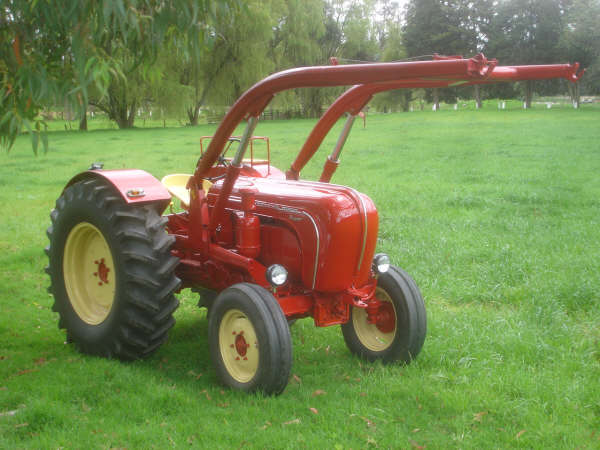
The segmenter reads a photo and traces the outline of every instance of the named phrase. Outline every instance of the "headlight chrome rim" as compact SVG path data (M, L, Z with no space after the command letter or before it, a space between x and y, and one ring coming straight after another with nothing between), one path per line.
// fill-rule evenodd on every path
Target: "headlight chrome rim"
M268 267L265 275L268 282L274 287L279 287L284 285L288 280L288 271L283 265L279 264L273 264Z
M373 271L377 274L382 274L388 272L391 265L390 259L388 255L384 253L379 253L374 256L372 265Z

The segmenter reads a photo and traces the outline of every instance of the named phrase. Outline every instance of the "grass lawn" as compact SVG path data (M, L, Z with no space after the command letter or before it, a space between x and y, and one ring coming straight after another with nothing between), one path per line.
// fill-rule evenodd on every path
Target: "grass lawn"
M310 318L298 321L291 329L294 346L293 376L284 394L273 399L230 391L219 386L208 357L205 311L197 308L195 294L184 290L169 341L147 360L125 363L81 355L65 342L46 290L49 280L43 271L50 211L68 178L99 160L108 168L142 168L159 178L168 173L191 172L199 154L198 137L214 132L215 126L77 132L51 131L49 153L34 158L28 136L21 136L10 153L0 153L0 200L3 205L0 234L0 448L296 447L303 448L600 448L600 110L586 105L580 109L445 110L369 116L366 129L357 120L333 182L352 186L368 194L378 206L380 217L379 249L414 276L422 291L428 311L428 335L419 358L410 366L367 364L349 354L338 327L315 329ZM255 134L270 135L274 164L285 171L315 122L311 120L261 122ZM337 137L335 131L302 175L310 180L316 178Z

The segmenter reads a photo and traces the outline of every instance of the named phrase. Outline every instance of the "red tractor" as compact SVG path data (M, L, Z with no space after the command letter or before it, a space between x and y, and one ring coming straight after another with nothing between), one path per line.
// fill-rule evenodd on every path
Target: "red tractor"
M227 113L191 175L168 175L161 182L142 170L103 170L99 165L75 176L65 187L51 215L48 273L60 328L66 328L67 338L85 353L130 360L150 355L166 340L178 303L175 293L188 286L201 294L201 305L208 308L208 337L214 368L224 384L236 389L279 395L287 385L292 363L292 348L288 320L311 316L316 326L340 325L349 351L367 360L408 363L420 353L426 334L426 308L416 283L405 271L392 265L387 255L376 252L379 214L370 198L352 188L329 183L354 119L376 92L400 88L433 87L560 77L576 82L578 65L496 67L496 62L479 55L473 58L441 57L426 61L298 68L271 75L246 91ZM289 170L285 173L270 165L270 152L265 160L243 159L261 113L276 93L291 88L355 85L337 99L318 122ZM337 120L346 113L347 120L318 182L300 180L299 174ZM180 200L182 212L163 215L174 196ZM230 137L237 125L246 118L248 123L242 137ZM224 150L236 143L235 156L226 158Z

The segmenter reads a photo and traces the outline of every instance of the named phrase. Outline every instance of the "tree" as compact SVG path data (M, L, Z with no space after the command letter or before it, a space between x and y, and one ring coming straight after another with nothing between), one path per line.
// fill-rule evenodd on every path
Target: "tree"
M600 27L600 0L575 0L567 13L566 22L561 39L561 45L570 62L580 62L582 68L586 68L586 73L581 82L586 93L593 94L600 94ZM575 105L579 105L579 83L573 84L569 83L570 92Z
M381 61L397 61L405 59L407 55L402 40L402 32L397 4L393 5L385 1L381 15L382 21L374 25L378 31L378 41L381 47ZM399 106L404 111L408 111L410 107L410 103L412 99L412 90L408 89L401 89L397 90L383 92L376 95L373 101L373 105L379 110L388 111L396 111Z
M567 7L557 0L508 0L498 4L496 13L489 27L489 38L486 47L486 51L501 60L503 64L544 64L554 62L560 53L559 44L563 26L563 16ZM523 83L525 107L530 108L534 87L534 81L528 81ZM551 87L554 83L545 83Z
M341 47L341 56L346 59L358 61L371 61L378 60L380 56L380 49L377 40L377 34L374 22L372 18L375 14L375 5L373 1L366 0L362 2L352 2L346 11L342 29L344 38Z
M246 3L244 8L218 15L211 28L214 38L209 45L204 46L198 57L193 54L180 52L178 56L179 78L184 86L188 87L189 97L181 101L185 106L188 120L191 125L197 125L200 109L208 103L224 106L233 102L240 94L263 76L273 70L275 64L268 57L268 43L271 39L273 8L278 7L268 0L251 0Z
M470 9L473 3L462 0L447 1L435 0L412 0L407 4L406 17L406 24L403 31L403 42L409 57L430 56L436 53L448 55L470 55L477 47L477 30L468 19ZM446 101L456 101L456 89L446 89L441 93ZM439 107L439 89L432 89L434 106Z
M62 103L65 99L81 113L87 104L92 88L100 99L125 92L126 72L130 75L136 69L141 75L154 61L158 51L167 39L180 45L188 44L191 52L198 53L210 35L207 25L220 11L229 9L232 0L208 1L122 0L118 1L104 0L84 2L76 0L65 0L59 5L45 1L9 0L0 9L0 144L10 147L23 127L31 131L33 148L36 152L43 122L37 117L42 105Z
M329 59L332 54L328 54L329 49L338 44L335 40L338 31L326 16L326 3L322 0L285 0L274 17L273 36L271 43L271 56L278 71L294 67L327 64ZM298 89L278 96L276 104L288 106L293 104L300 103L303 115L315 117L320 115L325 96L327 96L327 91L320 89L309 89Z

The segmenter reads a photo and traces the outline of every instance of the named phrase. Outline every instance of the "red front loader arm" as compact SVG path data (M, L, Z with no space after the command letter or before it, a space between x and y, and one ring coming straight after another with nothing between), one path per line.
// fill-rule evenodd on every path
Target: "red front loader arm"
M449 87L463 85L488 84L500 82L510 82L539 79L563 78L571 82L576 82L582 77L583 71L578 72L580 64L573 64L536 65L524 66L496 66L484 79L458 80L433 80L409 79L391 82L364 84L354 86L342 94L326 111L311 132L290 168L286 173L288 179L299 179L299 173L316 152L326 136L342 115L349 114L349 126L343 132L349 132L349 127L353 119L369 102L376 93L397 89ZM333 153L326 161L320 181L328 183L337 166L340 149L337 145Z
M429 61L385 63L363 65L331 66L321 66L292 69L274 74L257 83L242 95L230 109L219 126L206 152L198 162L194 176L187 185L192 192L192 201L197 198L202 181L218 158L235 128L244 118L248 118L248 125L239 145L237 154L227 172L221 192L210 218L209 230L214 231L221 223L225 205L240 171L240 163L259 116L276 93L290 89L305 87L319 87L398 82L405 80L414 80L421 83L427 83L431 81L458 82L467 82L473 80L483 80L490 74L496 64L495 60L488 60L481 53L473 58Z

